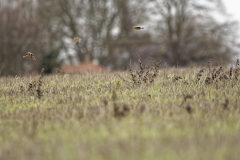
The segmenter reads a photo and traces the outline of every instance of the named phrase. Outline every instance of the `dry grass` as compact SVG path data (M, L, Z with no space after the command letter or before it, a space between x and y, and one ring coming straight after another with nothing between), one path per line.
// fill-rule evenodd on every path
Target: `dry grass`
M240 137L240 99L239 82L237 76L237 66L232 68L232 73L225 67L208 70L192 69L181 70L177 69L163 70L155 74L154 81L147 83L138 83L139 78L136 79L137 85L130 85L133 81L128 82L122 79L131 79L131 73L112 73L97 75L59 75L32 77L12 77L0 78L0 159L12 160L39 159L88 159L101 160L112 159L116 160L125 159L162 159L171 160L214 159L219 160L232 159L239 159ZM143 81L147 71L142 72L135 72L137 76Z

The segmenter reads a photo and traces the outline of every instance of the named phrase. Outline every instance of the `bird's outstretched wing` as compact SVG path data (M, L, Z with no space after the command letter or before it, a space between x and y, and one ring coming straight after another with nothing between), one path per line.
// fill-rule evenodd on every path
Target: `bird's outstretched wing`
M24 55L23 54L23 58L28 57L28 56L34 60L35 62L36 60L36 59L33 54L34 53L29 52L27 53Z
M74 37L73 42L74 40L74 44L79 43L81 42L81 38L77 37Z
M138 30L145 29L143 27L137 26L133 26L133 29Z

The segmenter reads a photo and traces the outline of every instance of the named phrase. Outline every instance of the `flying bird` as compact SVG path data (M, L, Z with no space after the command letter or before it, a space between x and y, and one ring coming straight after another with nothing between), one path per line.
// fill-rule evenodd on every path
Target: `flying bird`
M28 56L34 60L35 62L36 60L36 59L33 54L34 53L29 52L27 53L22 57L24 58Z
M145 29L143 27L137 26L133 26L133 29L138 30Z
M74 37L73 42L74 40L74 44L79 43L81 42L81 38L77 37Z

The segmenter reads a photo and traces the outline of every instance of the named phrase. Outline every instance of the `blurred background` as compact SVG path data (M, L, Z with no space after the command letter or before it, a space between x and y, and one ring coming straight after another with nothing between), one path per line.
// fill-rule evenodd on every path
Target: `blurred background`
M238 25L236 17L232 18L227 9L225 2L230 6L238 6L232 0L228 1L216 0L104 0L0 0L0 76L13 75L26 75L39 72L44 67L46 73L52 73L58 68L62 68L86 63L100 66L110 70L126 70L130 61L134 64L138 63L139 57L144 64L148 65L154 61L161 62L161 67L182 67L205 66L210 59L215 66L231 64L238 57L239 47ZM32 52L37 60L37 63L30 58L23 58L23 55L28 52ZM80 37L82 41L74 46L73 37ZM145 28L138 31L131 27L137 25Z

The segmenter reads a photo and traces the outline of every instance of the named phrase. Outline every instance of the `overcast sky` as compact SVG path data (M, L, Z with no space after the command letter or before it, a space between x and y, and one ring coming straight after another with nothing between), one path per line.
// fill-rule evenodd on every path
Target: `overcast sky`
M231 16L231 19L234 20L238 21L239 25L240 23L240 0L223 0L224 3L227 11Z
M238 38L240 42L240 0L223 0L224 3L227 11L229 14L230 20L234 20L238 22L238 32L239 38ZM240 57L240 53L239 56L237 57Z
M229 15L230 20L234 20L238 22L238 35L240 35L240 7L239 9L240 5L240 0L223 0L223 2L225 5L227 11L230 16ZM236 57L239 58L240 58L240 54ZM240 38L239 36L239 40L240 42Z

